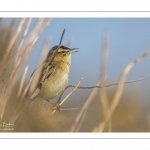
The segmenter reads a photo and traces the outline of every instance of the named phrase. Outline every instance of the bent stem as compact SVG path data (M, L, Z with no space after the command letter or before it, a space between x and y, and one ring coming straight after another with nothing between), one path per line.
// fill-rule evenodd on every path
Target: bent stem
M59 104L59 106L60 106L72 95L80 84L82 82L83 78L78 82L78 83L76 87L62 100ZM52 115L57 111L55 110L53 110Z
M125 80L127 75L134 65L135 65L140 62L147 56L150 54L150 50L149 48L146 52L135 60L128 64L124 70L123 71L120 77L118 86L117 87L114 98L113 97L112 103L109 110L109 116L108 114L107 118L104 119L103 124L102 122L99 126L99 132L102 132L104 129L106 125L109 121L112 115L120 100L123 90Z

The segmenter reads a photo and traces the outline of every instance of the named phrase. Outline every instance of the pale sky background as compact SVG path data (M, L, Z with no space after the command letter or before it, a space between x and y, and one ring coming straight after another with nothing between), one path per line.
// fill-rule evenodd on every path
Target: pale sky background
M33 68L30 68L30 74L35 68L36 61L39 56L43 43L46 38L50 38L51 42L49 50L50 49L59 43L60 39L63 29L66 28L66 31L61 45L65 45L73 34L74 39L70 47L73 48L79 48L79 52L73 54L71 67L69 84L75 84L83 77L84 79L81 85L96 85L99 79L101 55L102 44L102 40L103 34L107 31L109 35L109 54L107 68L107 78L109 79L109 83L112 82L117 82L121 73L127 64L145 52L150 46L150 18L53 18L50 24L43 33L36 43L29 59L29 61L33 66ZM150 63L150 55L145 60L138 64L132 69L128 75L127 80L134 80L148 76L150 73L149 65ZM142 87L144 90L148 92L150 87L150 79L140 82L132 84L133 85ZM8 18L3 20L3 24L8 24L10 20ZM32 28L37 19L34 19L31 28Z

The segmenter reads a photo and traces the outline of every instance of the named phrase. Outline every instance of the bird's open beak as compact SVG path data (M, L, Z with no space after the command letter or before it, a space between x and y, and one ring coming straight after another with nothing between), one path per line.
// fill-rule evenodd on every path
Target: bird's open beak
M76 50L80 48L73 48L74 49L70 49L71 53L78 52L78 50Z

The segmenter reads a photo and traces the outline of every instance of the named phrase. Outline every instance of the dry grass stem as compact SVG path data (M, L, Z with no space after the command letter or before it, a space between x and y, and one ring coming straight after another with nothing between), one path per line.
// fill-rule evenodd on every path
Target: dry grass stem
M6 63L4 61L7 60L9 59L7 59L10 54L11 51L17 40L17 39L19 36L23 28L24 23L25 25L26 18L25 18L23 19L22 19L19 25L12 38L11 39L11 40L5 52L4 58L3 58L3 62L1 63Z
M104 88L114 86L120 84L118 83L112 83L107 85L101 86L80 86L77 88L82 89L86 89L99 88ZM128 84L142 81L150 78L150 76L149 76L135 80L124 82L124 84ZM76 87L76 85L70 85L70 87Z
M103 45L101 59L102 60L101 63L101 68L100 79L101 81L100 86L105 86L106 82L105 83L106 79L106 74L105 76L106 72L106 68L108 56L109 49L108 48L108 34L105 33L103 40ZM108 105L107 90L106 88L100 88L100 94L99 92L100 96L100 102L102 105L103 110L104 114L104 118L106 118L108 115L108 108L109 110ZM109 131L111 131L111 122L107 123L109 124Z
M101 127L103 126L100 126L99 130L101 133L104 129L104 128L111 117L120 100L123 90L125 80L127 75L134 65L135 65L141 61L147 56L150 54L150 50L149 48L146 52L135 60L128 64L127 66L122 73L119 80L119 83L116 90L114 97L112 101L112 103L109 110L109 116L108 114L107 118L105 118L103 122L105 126Z
M77 110L81 108L81 107L77 108L72 108L60 109L61 110Z
M24 98L27 93L28 90L32 80L29 81L31 82L28 82L24 89L22 96L22 100Z
M66 47L70 47L71 44L74 39L74 36L71 36L69 40L66 45Z
M8 46L6 43L5 45L6 41L10 41L10 37L14 26L15 20L16 19L12 19L12 20L7 30L6 36L4 40L2 45L1 46L2 51L1 54L0 59L1 57L0 62L1 60L0 67L2 71L4 67L5 68L7 66L3 65L5 60L4 57L6 58L5 54L7 54L5 52Z
M140 62L147 56L150 54L150 49L148 49L145 53L132 62L127 65L127 66L122 73L119 80L119 84L118 84L116 92L112 102L112 104L110 108L110 109L111 115L112 113L118 104L121 96L122 94L123 89L125 80L127 75L134 65L135 65Z
M18 60L20 53L21 55L21 50L23 50L23 48L24 42L28 33L32 20L31 17L28 21L27 25L24 32L23 37L18 47L18 48L15 53L14 57L15 59L15 61L14 65L16 63L17 64L21 61L19 60L21 59ZM16 65L16 66L17 66L18 65ZM17 63L17 62L18 62L18 63Z
M75 132L79 131L80 127L82 123L81 121L83 121L83 118L85 113L88 108L88 107L92 101L96 94L98 90L96 87L95 90L94 88L86 102L77 116L72 126L71 131L71 132ZM97 85L98 85L101 83L99 82Z
M72 95L80 84L82 82L83 78L78 82L78 83L76 87L63 99L60 103L59 105L61 106L68 98ZM52 114L54 114L56 111L57 110L53 110Z
M49 49L48 49L50 44L50 40L48 39L46 39L43 46L40 56L38 63L39 66L43 61L45 58L47 54Z
M26 66L21 80L19 89L17 97L21 97L20 96L22 92L23 87L25 80L29 67L30 66Z
M50 23L51 19L50 19L45 23L43 19L42 18L39 22L38 20L39 24L38 23L36 28L35 26L35 28L32 32L35 34L32 34L28 42L30 43L26 46L26 47L23 54L21 59L20 64L19 64L17 69L20 70L21 68L21 67L27 58L27 57L29 54L35 43L41 34L45 29L48 25ZM37 29L36 34L35 33L35 29Z

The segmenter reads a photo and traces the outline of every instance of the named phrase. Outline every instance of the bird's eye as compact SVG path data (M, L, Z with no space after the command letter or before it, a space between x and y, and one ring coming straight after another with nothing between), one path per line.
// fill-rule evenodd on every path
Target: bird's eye
M66 51L63 51L60 53L65 54L66 54Z

